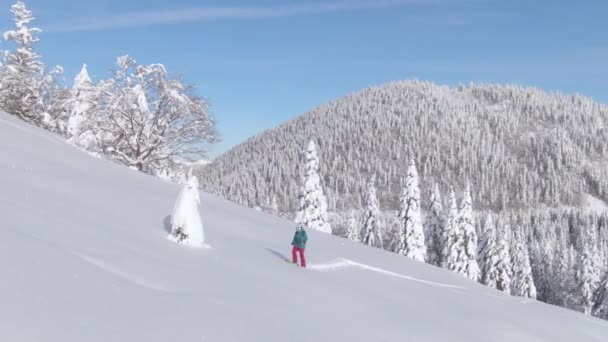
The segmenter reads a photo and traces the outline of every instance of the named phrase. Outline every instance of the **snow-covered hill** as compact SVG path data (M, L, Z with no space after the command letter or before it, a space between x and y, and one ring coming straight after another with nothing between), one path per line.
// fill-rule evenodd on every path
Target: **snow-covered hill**
M189 249L166 240L168 218L179 187L90 156L48 133L27 125L8 115L0 114L0 271L0 341L89 342L102 341L420 341L605 341L608 336L608 322L537 302L507 296L443 270L402 257L321 233L309 232L309 269L301 269L284 262L293 231L292 223L203 194L202 212L210 249Z
M428 201L428 193L437 183L446 198L452 185L458 192L471 182L475 210L514 210L563 205L583 207L586 193L608 204L608 181L606 177L608 166L608 130L602 129L608 121L608 107L584 96L545 92L540 89L488 84L451 87L420 81L402 81L369 88L332 101L279 126L252 138L217 158L200 172L202 188L247 206L269 206L268 202L275 196L281 212L293 214L297 209L297 196L302 169L302 156L309 139L317 144L320 161L320 170L330 211L347 214L350 209L359 209L369 176L375 174L379 200L383 210L397 210L406 171L411 159L415 159L421 179L423 202Z

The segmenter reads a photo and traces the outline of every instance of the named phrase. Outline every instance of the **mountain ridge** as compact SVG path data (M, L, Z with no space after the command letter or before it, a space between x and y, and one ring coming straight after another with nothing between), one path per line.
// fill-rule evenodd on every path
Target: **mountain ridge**
M451 186L462 188L469 181L473 182L476 208L498 210L541 205L582 205L583 194L587 193L608 202L608 182L600 175L608 166L608 149L604 143L608 138L608 130L598 129L608 118L608 106L597 103L587 97L513 86L488 84L451 87L414 80L393 82L382 86L374 86L332 101L274 128L253 137L217 158L200 172L203 189L248 206L264 206L267 198L278 197L281 211L291 213L295 211L302 153L308 139L317 143L321 160L321 172L332 211L348 210L360 204L359 194L363 192L366 179L372 174L377 175L381 203L392 210L396 208L402 178L409 158L415 158L420 172L425 194L436 181L445 193ZM377 142L371 137L361 138L366 135L377 135ZM334 174L339 174L347 179L340 180ZM266 179L269 184L265 185L260 179Z

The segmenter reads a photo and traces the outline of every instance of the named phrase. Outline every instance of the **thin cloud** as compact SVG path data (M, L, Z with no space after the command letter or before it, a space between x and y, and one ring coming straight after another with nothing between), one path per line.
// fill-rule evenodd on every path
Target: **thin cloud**
M143 11L124 13L109 16L86 19L48 26L46 31L59 32L94 31L138 27L156 25L163 25L212 20L244 20L267 19L353 11L369 9L376 9L409 5L426 5L436 3L436 0L353 0L322 3L265 7L224 7L190 8L170 10Z

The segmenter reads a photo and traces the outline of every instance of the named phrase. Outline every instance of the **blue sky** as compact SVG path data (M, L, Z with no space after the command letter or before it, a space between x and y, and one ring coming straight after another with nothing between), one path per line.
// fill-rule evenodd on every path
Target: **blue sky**
M214 156L252 136L333 99L369 86L395 80L417 78L451 85L473 82L513 83L590 96L603 103L608 101L608 1L384 0L331 0L297 1L261 0L235 1L153 0L137 1L25 0L37 19L34 23L44 30L38 48L48 65L62 64L70 82L83 63L87 63L92 77L97 80L107 77L118 56L128 54L141 63L164 63L170 72L181 75L185 81L198 86L198 94L208 99L224 140L209 153ZM0 18L3 29L11 27L10 1L0 0ZM13 48L2 42L0 49Z

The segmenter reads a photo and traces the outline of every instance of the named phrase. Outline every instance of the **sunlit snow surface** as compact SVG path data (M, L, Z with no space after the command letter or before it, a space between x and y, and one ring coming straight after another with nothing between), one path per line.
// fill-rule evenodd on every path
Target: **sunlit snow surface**
M8 115L0 114L0 307L0 341L88 342L127 341L316 341L519 341L608 341L608 323L574 312L521 298L509 297L440 269L326 234L310 231L307 253L310 268L302 269L284 261L288 256L294 227L292 223L203 194L201 213L205 227L206 241L212 248L198 249L176 244L167 239L171 212L179 187L90 156L50 134L29 126Z

